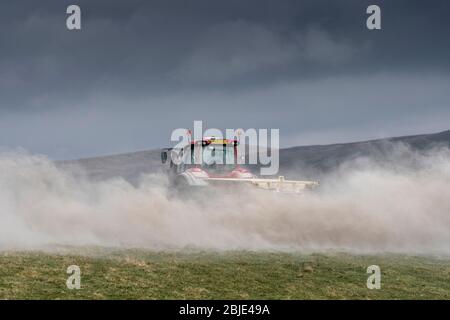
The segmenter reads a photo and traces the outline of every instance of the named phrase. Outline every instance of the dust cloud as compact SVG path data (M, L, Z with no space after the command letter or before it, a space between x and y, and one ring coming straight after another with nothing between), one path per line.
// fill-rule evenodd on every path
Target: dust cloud
M397 162L387 164L369 159L357 159L343 164L322 179L320 189L302 196L284 195L262 191L199 193L192 197L177 197L169 187L167 179L161 174L143 175L138 185L134 185L120 178L94 182L79 174L60 169L46 157L19 152L4 152L0 154L0 249L41 249L51 245L133 247L161 250L192 248L219 250L238 249L261 250L294 250L307 251L340 250L355 252L450 253L450 151L442 148L420 154L401 146Z

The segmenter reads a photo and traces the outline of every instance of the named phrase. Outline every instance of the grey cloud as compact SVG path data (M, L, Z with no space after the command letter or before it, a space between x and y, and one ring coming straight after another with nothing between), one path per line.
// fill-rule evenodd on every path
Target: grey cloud
M314 143L338 142L401 134L438 131L447 129L450 111L448 107L450 78L440 76L380 75L372 76L337 77L306 82L300 81L231 94L220 90L193 93L189 91L175 93L169 96L150 97L140 100L133 100L133 108L127 108L128 98L107 95L87 100L69 107L31 113L13 114L0 118L0 145L24 145L29 149L49 154L58 158L71 158L75 149L78 156L86 156L147 149L169 145L170 132L176 128L190 128L195 120L204 120L207 127L228 128L280 128L283 146Z
M348 62L357 54L361 54L366 44L362 44L358 46L354 46L349 42L339 42L332 39L329 34L319 29L308 29L305 34L299 37L299 40L305 44L299 48L298 53L300 57L304 57L307 62L316 62L324 64L332 64Z
M180 69L175 73L175 77L183 81L194 82L205 82L210 83L223 82L253 72L268 71L288 65L292 68L298 69L300 73L304 69L306 64L315 63L326 65L349 62L354 56L362 51L363 47L354 46L349 42L339 42L331 38L327 32L316 28L311 28L286 35L259 24L238 20L213 26L207 31L198 43L194 44L194 49L182 63Z
M268 67L282 65L294 60L298 52L295 43L283 41L279 35L263 26L241 20L237 20L213 26L206 32L200 41L196 44L192 53L180 67L179 76L184 81L222 81Z
M441 130L449 111L450 47L450 23L447 17L450 4L445 0L415 1L249 0L209 1L145 0L79 0L83 19L81 31L71 32L65 29L65 8L74 1L30 1L0 2L0 146L21 147L65 158L165 146L172 128L190 126L195 119L202 119L212 126L243 127L279 127L289 144L312 142L327 142L325 132L330 132L329 139L339 135L353 140L378 134L375 128L387 135L408 131L408 120L412 129ZM373 32L365 29L366 7L374 2L382 7L382 30Z

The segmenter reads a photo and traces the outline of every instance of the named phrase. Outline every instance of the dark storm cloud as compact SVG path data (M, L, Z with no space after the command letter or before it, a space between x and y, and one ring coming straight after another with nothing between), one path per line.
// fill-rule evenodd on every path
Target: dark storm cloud
M194 119L202 119L215 126L232 127L280 127L290 144L327 141L324 132L332 132L332 138L358 139L380 134L408 133L408 124L423 117L424 123L416 122L414 127L435 130L443 127L438 120L448 116L450 98L445 88L449 84L450 24L447 17L450 7L447 1L305 1L293 0L199 1L123 1L56 1L2 1L0 8L0 145L21 146L57 157L68 157L153 147L164 145L171 130L179 126L191 126ZM68 31L65 26L66 6L77 3L82 9L82 31ZM365 27L366 9L369 4L379 4L382 9L382 31L370 31ZM377 121L386 125L384 129L378 128Z

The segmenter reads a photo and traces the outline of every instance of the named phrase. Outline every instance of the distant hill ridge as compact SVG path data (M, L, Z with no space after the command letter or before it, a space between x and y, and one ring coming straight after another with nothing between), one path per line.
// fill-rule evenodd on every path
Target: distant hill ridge
M445 146L450 148L450 130L437 133L395 137L357 142L292 147L280 149L280 174L289 173L291 178L312 178L330 171L346 161L359 157L365 157L381 159L388 157L392 150L392 143L400 142L415 150L425 150L437 146ZM57 162L58 166L65 168L80 167L93 179L106 179L119 176L134 182L142 173L152 173L161 171L162 167L160 160L160 150L143 151L113 155Z

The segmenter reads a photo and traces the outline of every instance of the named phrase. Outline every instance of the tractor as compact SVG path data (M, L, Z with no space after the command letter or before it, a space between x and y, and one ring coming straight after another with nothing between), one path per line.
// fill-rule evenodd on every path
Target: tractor
M174 188L185 190L196 188L207 188L213 186L232 186L233 188L242 185L246 185L263 190L271 190L276 192L300 194L308 190L313 190L319 183L315 181L306 181L286 180L283 175L276 178L259 178L246 168L242 166L238 160L244 158L239 153L239 141L230 139L217 139L214 137L204 137L203 139L191 141L182 147L176 148L166 148L161 151L161 161L165 165L169 178L170 183Z

